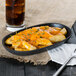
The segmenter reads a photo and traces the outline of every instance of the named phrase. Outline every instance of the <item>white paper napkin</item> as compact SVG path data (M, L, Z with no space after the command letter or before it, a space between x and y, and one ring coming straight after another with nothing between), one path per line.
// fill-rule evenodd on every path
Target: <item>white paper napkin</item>
M55 62L61 64L63 64L71 54L76 48L76 44L64 44L54 49L50 50L48 50L49 56L50 54L50 59ZM71 66L76 65L76 58L73 58L68 64L69 65L73 65Z

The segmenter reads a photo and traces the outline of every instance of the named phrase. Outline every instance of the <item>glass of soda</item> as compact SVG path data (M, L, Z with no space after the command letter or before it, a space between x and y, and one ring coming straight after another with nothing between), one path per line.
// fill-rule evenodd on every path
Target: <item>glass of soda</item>
M7 30L12 31L16 31L20 29L24 28L25 22L24 18L25 20L25 0L6 0L6 22Z

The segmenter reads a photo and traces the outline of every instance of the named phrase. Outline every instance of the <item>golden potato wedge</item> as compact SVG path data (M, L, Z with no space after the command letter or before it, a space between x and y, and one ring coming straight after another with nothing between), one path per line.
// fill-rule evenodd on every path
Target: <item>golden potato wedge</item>
M35 50L36 48L36 47L32 45L25 41L22 41L23 46L27 49L30 50Z
M51 27L53 28L60 31L61 29L62 28L56 27Z
M14 42L13 44L12 42L12 47L15 48L16 48L20 46L21 42Z
M64 27L60 32L65 35L67 34L67 31Z
M63 35L55 35L49 39L51 40L49 41L54 42L59 42L67 38Z
M30 51L28 49L24 48L15 48L16 51Z
M53 28L50 28L49 32L53 35L55 35L59 33L60 31Z
M36 45L42 45L47 46L52 45L51 41L45 38L40 38L36 39Z
M12 38L8 38L5 42L7 44L12 44Z

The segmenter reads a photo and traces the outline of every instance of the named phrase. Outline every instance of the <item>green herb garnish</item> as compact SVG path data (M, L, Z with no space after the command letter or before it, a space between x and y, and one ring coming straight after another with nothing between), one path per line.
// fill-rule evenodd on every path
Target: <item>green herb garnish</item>
M48 29L47 25L46 27L45 25L45 30Z
M43 36L45 33L42 33Z
M31 31L30 34L32 34Z
M40 31L39 30L38 28L36 32Z
M21 34L24 35L26 34Z
M12 36L11 34L10 37Z
M19 41L20 41L20 39L16 40Z
M28 36L30 35L29 33Z
M42 38L42 36L39 37Z
M28 39L29 41L31 40L29 39Z

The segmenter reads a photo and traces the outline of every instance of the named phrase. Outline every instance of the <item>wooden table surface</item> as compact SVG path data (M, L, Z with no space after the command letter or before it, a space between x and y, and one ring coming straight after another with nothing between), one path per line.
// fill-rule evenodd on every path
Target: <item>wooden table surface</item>
M5 59L1 58L0 61L0 76L52 76L61 65L55 63L50 61L47 65L41 66L35 66L29 63L26 64L17 62L14 60L9 59ZM73 67L66 67L59 76L76 76L76 66L71 66Z

